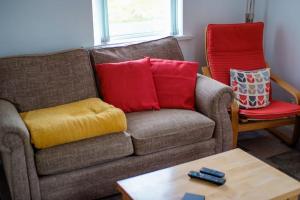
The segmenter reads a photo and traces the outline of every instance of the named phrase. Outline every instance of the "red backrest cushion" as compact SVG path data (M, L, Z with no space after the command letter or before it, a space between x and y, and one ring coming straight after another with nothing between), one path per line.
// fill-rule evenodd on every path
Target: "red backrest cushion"
M230 76L229 72L231 68L242 70L253 70L260 69L266 67L263 50L263 33L264 25L261 21L256 23L230 24L212 24L208 25L206 35L206 45L208 65L209 65L213 79L217 80L227 85L229 85Z
M178 61L173 60L153 59L151 57L152 71L154 80L158 98L160 107L163 108L173 108L186 109L195 110L195 91L197 74L199 66L198 62Z
M96 72L98 77L100 88L104 101L113 105L121 109L125 112L130 112L155 109L160 109L158 102L154 83L152 75L151 68L150 58L144 58L144 59L114 63L96 64Z

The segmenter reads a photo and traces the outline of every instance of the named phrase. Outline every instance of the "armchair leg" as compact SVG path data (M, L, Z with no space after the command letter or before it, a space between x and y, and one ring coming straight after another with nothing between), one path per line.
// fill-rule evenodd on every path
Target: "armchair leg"
M233 149L237 147L238 137L239 130L238 129L239 125L239 121L238 116L237 114L232 113L231 118L232 123L233 137L233 145L232 147Z
M295 124L294 128L292 142L293 140L293 145L297 145L296 144L299 138L300 134L300 115L297 115L296 117Z
M237 130L233 129L233 146L232 147L233 149L237 147L238 135L238 130L236 129Z
M278 130L274 128L265 129L275 136L281 140L285 143L291 146L295 145L296 144L298 139L299 139L300 129L300 116L297 116L295 122L293 133L294 134L290 137L286 136L283 132Z
M233 145L232 147L233 149L237 147L238 138L239 128L239 106L237 102L235 100L231 106L231 119L233 134Z

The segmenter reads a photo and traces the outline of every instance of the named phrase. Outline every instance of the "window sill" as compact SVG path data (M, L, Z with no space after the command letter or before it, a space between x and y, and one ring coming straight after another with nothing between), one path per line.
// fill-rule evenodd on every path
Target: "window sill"
M178 35L174 37L179 41L191 40L195 37L188 35Z
M139 43L148 41L153 40L159 39L168 36L150 36L150 37L132 38L133 39L120 40L116 40L106 43L95 46L97 47L108 47L125 46L131 44ZM175 35L177 36L173 36L179 41L184 41L193 39L193 36L185 35Z

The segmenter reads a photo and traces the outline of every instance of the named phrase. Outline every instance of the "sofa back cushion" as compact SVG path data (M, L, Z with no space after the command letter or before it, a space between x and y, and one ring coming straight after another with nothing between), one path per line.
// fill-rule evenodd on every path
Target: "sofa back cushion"
M133 44L125 46L115 47L101 48L99 49L95 48L91 50L92 59L95 64L118 62L140 59L146 57L151 57L164 59L177 60L184 60L184 58L176 38L172 37L168 37L160 39L136 44Z
M156 89L159 105L162 108L169 108L186 109L195 110L195 93L197 74L199 66L198 62L180 61L171 60L163 59L156 59L151 58L151 62L152 66L151 68Z
M121 109L125 112L133 112L147 110L157 110L160 108L159 105L151 69L150 57L132 61L126 61L117 63L113 63L97 64L96 67L97 77L99 80L104 101L115 106L116 107Z
M93 70L91 66L88 52L83 49L78 49L69 51L52 54L43 55L23 56L4 58L0 58L0 98L7 100L14 104L20 112L59 105L92 97L97 97L97 91L93 74Z

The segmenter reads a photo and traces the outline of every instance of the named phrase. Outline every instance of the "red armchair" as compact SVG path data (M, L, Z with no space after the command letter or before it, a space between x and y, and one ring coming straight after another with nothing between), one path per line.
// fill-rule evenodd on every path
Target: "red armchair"
M254 70L268 67L264 59L263 46L263 33L264 25L261 21L257 23L233 24L211 24L207 26L205 33L206 37L205 42L206 57L208 66L202 68L203 74L227 85L230 85L230 68L233 67L236 69L245 70ZM230 108L233 132L233 147L236 147L237 143L238 135L241 132L262 129L266 129L290 145L295 144L296 141L300 132L300 92L277 76L271 73L271 80L275 83L291 94L295 99L296 104L289 103L272 99L270 105L264 108L256 109L240 109L236 101L235 100ZM289 125L294 123L295 127L292 137L288 137L280 132L274 127Z

